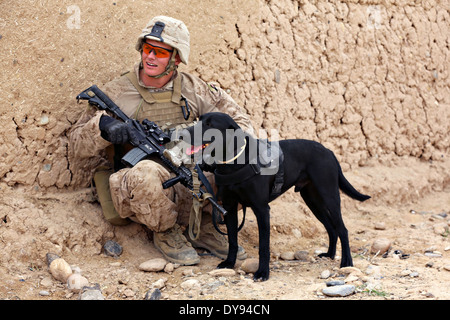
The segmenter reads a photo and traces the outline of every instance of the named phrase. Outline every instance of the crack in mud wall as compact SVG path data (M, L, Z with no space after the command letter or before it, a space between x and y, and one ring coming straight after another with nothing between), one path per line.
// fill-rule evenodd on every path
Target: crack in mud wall
M171 15L186 22L191 34L191 61L183 70L194 73L207 81L219 82L250 114L255 128L278 130L280 138L302 138L318 140L336 153L345 170L379 162L387 164L400 157L411 157L435 161L445 160L449 153L449 43L450 31L449 3L442 1L296 1L288 0L266 1L191 1L188 8L180 1L151 1L118 2L60 1L56 7L49 1L28 0L11 4L6 2L0 3L0 52L1 56L0 115L2 130L0 137L0 180L12 186L18 184L44 188L88 185L90 173L84 168L99 162L98 158L81 163L69 163L67 132L86 106L76 104L74 96L92 84L103 84L128 70L139 59L134 47L136 37L153 14Z

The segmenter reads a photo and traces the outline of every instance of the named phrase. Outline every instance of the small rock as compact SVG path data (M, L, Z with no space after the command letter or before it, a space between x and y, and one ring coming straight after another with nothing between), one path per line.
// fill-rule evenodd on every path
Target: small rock
M68 289L74 292L78 292L84 287L89 285L89 283L87 279L80 274L79 273L75 273L71 275L70 275L67 280L67 285Z
M352 272L354 273L350 273L346 278L345 280L346 284L347 282L351 282L358 281L360 278L361 274L360 274L356 272Z
M158 289L160 289L164 287L165 285L165 281L166 283L167 279L164 279L162 278L158 280L152 284L152 287Z
M362 275L362 271L359 269L355 267L344 267L339 269L340 272L346 275L353 274L360 275L358 276Z
M444 267L443 267L446 271L450 271L450 264L446 264L448 265L444 265Z
M437 251L432 251L434 252L425 252L425 254L424 255L428 257L433 257L438 258L442 257L442 253L441 253Z
M292 230L293 235L298 238L302 238L302 236L303 236L301 231L298 229L296 228Z
M374 254L378 253L380 255L384 254L386 252L390 249L391 245L391 241L385 238L377 238L379 239L375 239L371 247L371 253Z
M188 279L180 284L181 288L185 289L186 290L200 289L201 286L199 280L195 279Z
M338 285L340 286L335 286L327 287L322 290L323 294L334 297L343 297L348 296L354 293L355 291L355 286L353 285Z
M169 262L169 264L168 262L164 268L164 272L169 273L169 274L173 272L174 270L174 264L173 264Z
M40 292L39 290L39 295L42 296L48 296L51 294L49 292L45 290L41 290Z
M296 253L295 251L294 258L297 260L305 262L309 261L308 252L306 251L297 251Z
M52 261L59 258L61 257L57 255L52 253L48 253L46 254L47 266L49 267Z
M105 299L101 292L97 290L87 290L80 295L79 300L105 300Z
M123 250L122 246L120 245L116 242L112 240L107 240L103 247L103 249L105 254L109 256L116 257L120 256L122 254Z
M447 229L448 231L448 227L447 223L441 223L433 226L434 233L438 235L445 235L446 231Z
M77 266L73 266L72 264L71 268L73 273L81 274L81 268Z
M135 294L133 290L128 288L124 290L123 293L123 294L125 298L129 298L134 297Z
M326 282L327 287L336 286L345 285L345 281L343 280L332 280L334 281L330 281Z
M144 298L144 300L160 300L162 295L160 290L157 288L152 291L153 290L148 290Z
M70 266L65 260L61 258L57 258L52 261L49 268L52 275L55 279L60 281L66 284L68 277L72 274L72 270Z
M407 269L405 269L400 272L400 276L409 276L411 274L411 270Z
M331 272L329 270L325 270L321 272L320 277L322 279L326 279L330 277L331 276Z
M82 300L106 300L101 292L99 283L94 285L95 286L87 286L83 287L80 291L79 298L77 299Z
M386 226L384 222L379 222L374 225L375 230L385 230L386 228Z
M280 258L284 260L293 260L295 259L294 256L295 255L294 252L288 251L290 252L285 252L281 253Z
M47 115L45 115L45 114L41 116L39 124L41 125L45 125L49 123L49 119Z
M259 260L255 258L250 258L248 259L247 259L242 263L241 268L244 272L249 273L255 273L258 269L259 264Z
M194 272L193 268L189 268L185 269L182 269L182 275L188 277L190 277L195 275Z
M46 277L44 278L40 281L40 285L47 288L51 287L53 285L53 281L52 281L51 277Z
M151 272L155 272L162 271L166 265L167 263L167 261L165 259L161 258L156 258L144 262L140 264L138 268L143 271Z
M407 259L411 256L408 254L406 254L401 251L403 250L397 250L399 249L392 251L392 257L396 259Z
M415 272L412 272L408 275L412 278L414 278L419 277L419 273L414 271Z
M231 269L227 269L225 268L223 269L216 269L212 271L208 272L208 274L213 276L222 277L232 276L236 275L236 274L235 270Z

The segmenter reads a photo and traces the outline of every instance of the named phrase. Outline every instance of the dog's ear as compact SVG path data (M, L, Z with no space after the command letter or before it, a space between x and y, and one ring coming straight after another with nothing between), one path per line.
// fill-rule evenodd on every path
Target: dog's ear
M240 129L240 127L234 120L231 116L227 115L228 128L226 129L232 129L236 130Z

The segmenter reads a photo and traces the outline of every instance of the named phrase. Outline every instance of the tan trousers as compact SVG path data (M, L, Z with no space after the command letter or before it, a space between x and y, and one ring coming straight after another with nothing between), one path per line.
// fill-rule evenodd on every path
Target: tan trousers
M171 228L177 223L181 225L187 225L192 204L192 194L188 189L179 183L172 187L164 190L161 183L174 176L170 172L157 162L150 160L143 160L132 168L124 168L111 175L110 180L110 184L111 194L114 206L119 214L123 218L130 218L139 222L145 225L151 230L155 232L163 232ZM213 174L207 175L209 181L213 180Z

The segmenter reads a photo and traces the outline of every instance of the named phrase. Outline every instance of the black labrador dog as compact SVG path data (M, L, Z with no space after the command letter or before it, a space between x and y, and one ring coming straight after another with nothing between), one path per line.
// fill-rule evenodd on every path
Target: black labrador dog
M218 268L234 268L238 247L237 235L238 231L238 204L251 208L256 216L259 233L259 266L253 279L264 281L269 278L270 243L270 211L269 202L294 186L319 221L324 225L329 237L329 251L318 256L334 259L336 252L337 237L341 240L342 252L341 268L353 265L349 244L348 233L341 216L339 188L351 198L361 201L367 200L371 197L360 193L345 179L335 154L319 143L304 139L281 140L276 147L267 141L258 140L243 132L233 119L227 114L214 112L202 115L196 125L186 129L182 137L193 146L192 150L202 149L201 160L210 159L205 166L215 173L215 182L218 189L217 195L227 213L225 219L228 234L229 248L227 259L218 265ZM278 164L273 171L268 170L275 159Z

